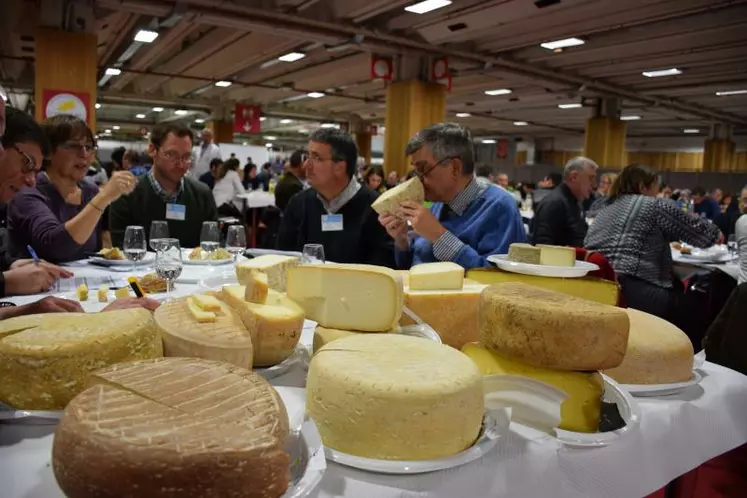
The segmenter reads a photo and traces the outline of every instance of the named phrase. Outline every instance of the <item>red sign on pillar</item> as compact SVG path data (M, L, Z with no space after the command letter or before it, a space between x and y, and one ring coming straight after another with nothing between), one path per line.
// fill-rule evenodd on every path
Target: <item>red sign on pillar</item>
M372 55L370 65L371 79L376 79L391 80L393 75L393 62L391 57L387 57Z
M234 132L239 133L245 133L256 134L261 132L261 123L260 119L261 115L261 106L247 106L240 104L236 104L235 108L234 123Z
M496 151L497 157L501 159L505 159L508 157L509 143L508 139L499 139L496 144Z
M67 114L76 116L90 125L90 94L86 92L79 92L63 90L54 90L44 89L42 93L42 115L44 119L63 114Z

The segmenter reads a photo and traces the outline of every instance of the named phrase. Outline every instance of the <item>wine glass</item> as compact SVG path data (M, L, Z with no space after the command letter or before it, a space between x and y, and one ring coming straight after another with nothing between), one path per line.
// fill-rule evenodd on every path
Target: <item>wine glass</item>
M173 291L174 283L181 273L183 265L181 249L179 239L165 238L160 240L156 250L156 274L167 281L167 301L170 300L171 292Z
M738 246L736 238L736 234L730 234L728 238L727 245L728 250L732 258L737 255L738 247Z
M205 221L202 225L200 240L201 251L206 253L206 256L202 259L211 259L212 254L219 247L220 233L218 223L211 221Z
M237 259L238 255L242 253L246 248L246 235L244 226L240 225L233 225L228 228L226 243L226 250L233 255L234 263Z
M319 244L305 244L303 248L303 253L301 261L305 264L325 264L325 256L324 249L323 245Z
M146 254L146 240L145 231L142 226L127 226L125 231L123 245L123 250L125 255L132 263L132 270L135 272L137 262L143 260Z
M165 221L152 221L149 234L149 243L150 247L153 251L157 251L157 247L161 240L169 237L169 232L168 223Z

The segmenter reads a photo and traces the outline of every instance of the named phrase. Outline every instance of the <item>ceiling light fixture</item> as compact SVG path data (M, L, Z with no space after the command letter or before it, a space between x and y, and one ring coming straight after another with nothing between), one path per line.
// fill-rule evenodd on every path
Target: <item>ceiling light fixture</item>
M461 118L467 118L471 117L471 115L470 113L458 112L460 113L456 113L456 117Z
M105 129L104 132L106 134L111 134L112 132L112 130L110 129Z
M747 89L742 89L738 90L724 91L715 92L716 96L729 96L736 95L747 94Z
M261 121L265 121L267 118L264 116L262 116L258 119Z
M267 140L271 140L269 141L276 140L277 140L277 137L273 136L265 136L264 139Z
M529 123L525 121L516 121L512 123L514 124L512 125L519 126L527 126Z
M113 67L110 67L105 70L105 74L109 76L117 76L121 74L121 69Z
M181 109L174 111L174 114L179 116L183 116L188 114L188 111L186 110Z
M293 52L286 54L279 57L278 58L279 61L286 62L293 62L297 61L306 57L306 55L302 53L297 52Z
M115 125L111 127L113 128L111 129L116 130L120 130L120 126L116 125Z
M404 8L405 10L412 13L420 14L424 14L428 12L442 8L452 4L452 0L425 0Z
M159 36L158 32L153 31L149 30L140 30L135 36L134 41L144 43L151 43Z
M216 87L220 87L225 88L230 87L232 84L232 82L223 80L219 81L218 80L215 84Z
M95 107L96 109L100 109L102 105L103 104L97 103L96 102Z
M505 89L501 89L487 90L484 92L485 94L491 96L504 95L512 93L512 91L513 90L504 88Z
M585 41L578 38L573 37L539 44L541 47L550 50L554 50L577 46L585 44Z
M581 108L583 104L579 103L569 103L567 104L560 104L559 103L558 108L562 109L566 109Z
M146 115L141 113L140 114L136 114L135 118L136 117L138 119L145 119L146 117Z
M334 123L322 123L321 126L321 128L339 128L339 125L338 125Z
M200 124L205 123L205 119L199 118L200 119L195 119L194 123Z
M492 139L483 139L481 142L481 143L486 144L495 144L496 142L496 140Z
M668 69L645 71L642 74L647 77L657 77L672 76L681 74L683 72L677 68L670 68Z
M165 109L162 107L153 107L152 110L153 112L157 112L158 113L163 111Z
M320 92L310 92L306 94L308 97L313 98L315 99L324 97L327 94Z
M689 128L687 129L683 129L683 133L690 134L696 134L700 132L700 130L698 129L693 128Z
M622 115L620 118L620 120L625 121L629 121L640 120L641 118L641 116L635 115Z
M273 146L273 144L271 143L267 143L266 142L265 147L270 148L274 147Z
M283 119L279 122L282 124L288 124L293 122L293 120L291 119Z

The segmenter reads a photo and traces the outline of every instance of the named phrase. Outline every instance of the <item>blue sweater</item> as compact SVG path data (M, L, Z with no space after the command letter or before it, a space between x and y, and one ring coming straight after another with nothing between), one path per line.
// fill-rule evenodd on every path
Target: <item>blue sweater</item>
M491 266L487 259L489 255L507 253L510 243L526 242L526 232L514 197L502 188L489 187L472 203L462 215L441 222L443 226L457 237L465 244L453 261L466 269ZM437 261L433 253L432 244L422 237L416 236L411 241L409 251L394 250L398 268L407 269L417 264ZM434 203L430 209L436 218L440 219L443 203Z

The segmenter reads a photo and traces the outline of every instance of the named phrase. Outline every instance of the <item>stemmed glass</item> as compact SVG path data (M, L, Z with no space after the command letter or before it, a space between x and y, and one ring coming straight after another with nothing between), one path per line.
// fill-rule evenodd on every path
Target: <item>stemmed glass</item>
M171 300L171 292L173 291L174 283L181 273L183 265L181 249L179 239L165 238L160 240L156 250L156 274L167 281L167 301Z
M233 261L236 262L238 255L244 252L246 248L246 235L244 226L240 225L233 225L228 228L226 243L226 250L233 255Z
M165 221L152 221L149 234L149 243L150 247L154 252L157 251L157 247L161 240L164 239L169 238L169 232L168 223Z
M303 248L303 254L301 260L302 263L307 264L324 264L325 260L324 247L320 244L305 244Z
M135 272L137 262L143 260L146 254L146 240L145 231L142 226L127 226L125 231L123 245L123 250L127 259L132 262L132 271Z
M217 222L207 221L202 224L200 240L201 251L207 253L206 259L210 259L214 251L218 249L219 245L220 235L218 224Z
M736 234L730 234L728 238L727 245L728 251L730 255L732 258L736 256L738 250L738 246L736 238Z

